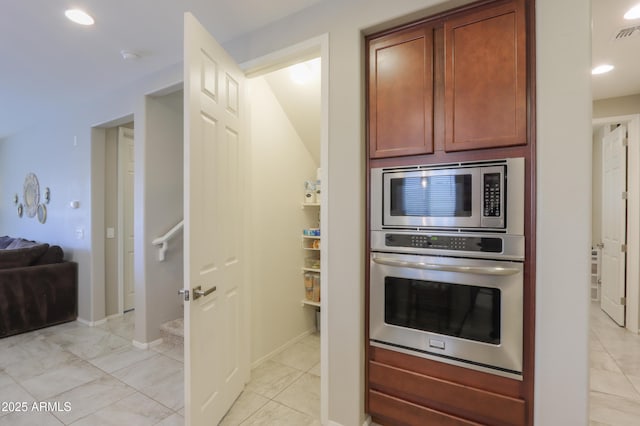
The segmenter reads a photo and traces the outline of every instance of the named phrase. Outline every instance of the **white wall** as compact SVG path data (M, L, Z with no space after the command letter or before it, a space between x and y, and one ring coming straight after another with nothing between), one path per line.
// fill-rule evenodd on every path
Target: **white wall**
M104 202L105 212L104 221L105 229L111 227L117 230L118 228L118 157L118 127L113 127L105 130L105 189ZM105 314L107 317L111 315L120 314L119 310L118 267L118 238L113 238L109 239L105 238Z
M588 317L589 299L588 289L591 236L591 144L591 89L589 68L591 64L590 29L590 4L581 0L537 0L536 5L537 85L537 212L536 306L535 423L539 425L588 425Z
M593 118L599 118L621 116L640 113L640 94L636 94L627 96L603 99L593 101Z
M104 162L100 147L91 145L93 127L133 114L140 115L143 109L143 95L182 81L182 66L173 66L98 99L92 99L74 109L54 111L47 117L39 117L32 127L0 142L0 189L2 196L0 203L0 234L15 235L61 245L65 251L65 258L79 262L79 318L89 322L104 319L104 279L100 280L100 275L104 276L104 268L92 263L92 257L98 258L104 247L104 236L92 233L92 200L103 206L103 193L92 191L92 173L100 174L92 160ZM48 212L47 222L43 225L33 219L17 218L12 201L13 193L21 194L24 177L29 172L36 172L42 187L51 187L51 203L47 206ZM77 200L81 203L78 209L69 209L70 200ZM83 239L76 239L76 229L83 229ZM143 133L136 128L136 141ZM96 189L104 182L96 182Z
M314 217L317 225L317 214L301 208L304 181L315 177L318 166L297 133L263 77L249 80L251 127L251 208L252 221L248 248L251 258L251 361L254 365L290 341L314 328L314 308L300 306L304 296L303 278L301 272L304 256L301 244L302 229L311 225Z

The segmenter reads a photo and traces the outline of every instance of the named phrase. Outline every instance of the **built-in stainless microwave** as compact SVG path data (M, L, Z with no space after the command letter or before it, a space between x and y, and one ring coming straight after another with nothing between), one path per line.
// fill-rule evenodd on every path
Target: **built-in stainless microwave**
M504 232L519 235L524 235L524 158L510 158L493 161L436 165L420 165L405 167L375 168L371 169L371 222L372 230L394 229L477 230Z

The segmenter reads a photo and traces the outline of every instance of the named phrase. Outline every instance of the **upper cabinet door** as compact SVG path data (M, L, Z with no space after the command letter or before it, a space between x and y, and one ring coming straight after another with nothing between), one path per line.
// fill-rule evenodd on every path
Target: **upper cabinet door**
M525 16L523 0L516 0L496 6L483 8L448 19L444 22L445 44L445 150L450 151L522 145L527 143L526 59Z
M368 115L370 158L379 158L432 153L433 149L433 29L423 26L397 32L369 40Z

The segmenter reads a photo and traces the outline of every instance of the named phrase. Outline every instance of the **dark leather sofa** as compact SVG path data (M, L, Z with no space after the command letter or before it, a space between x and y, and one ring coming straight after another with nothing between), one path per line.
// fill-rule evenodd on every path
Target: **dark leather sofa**
M63 250L58 246L5 236L0 238L0 338L77 319L77 263L64 260Z

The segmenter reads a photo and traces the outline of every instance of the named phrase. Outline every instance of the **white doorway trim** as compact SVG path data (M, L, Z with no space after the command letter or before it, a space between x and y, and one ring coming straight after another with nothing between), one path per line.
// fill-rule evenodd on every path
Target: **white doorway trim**
M329 187L328 176L329 138L329 34L319 36L244 63L240 65L247 77L254 77L309 59L321 57L321 108L320 131L320 156L321 178L323 190L321 194L321 219L323 236L321 243L320 252L328 253L329 241L329 207L328 193L325 189ZM327 303L331 298L329 294L331 290L328 281L328 256L321 256L321 288L323 292L320 318L321 336L320 362L321 368L320 380L321 384L320 395L321 404L320 411L322 424L328 424L328 411L329 370L328 366L329 354L328 318L327 313L331 310Z
M626 124L628 128L628 189L627 212L627 259L640 259L640 114L597 118L592 121L593 127L599 127L605 125ZM635 333L640 332L640 261L627 262L626 271L626 279L627 283L626 298L627 302L626 311L626 328Z

